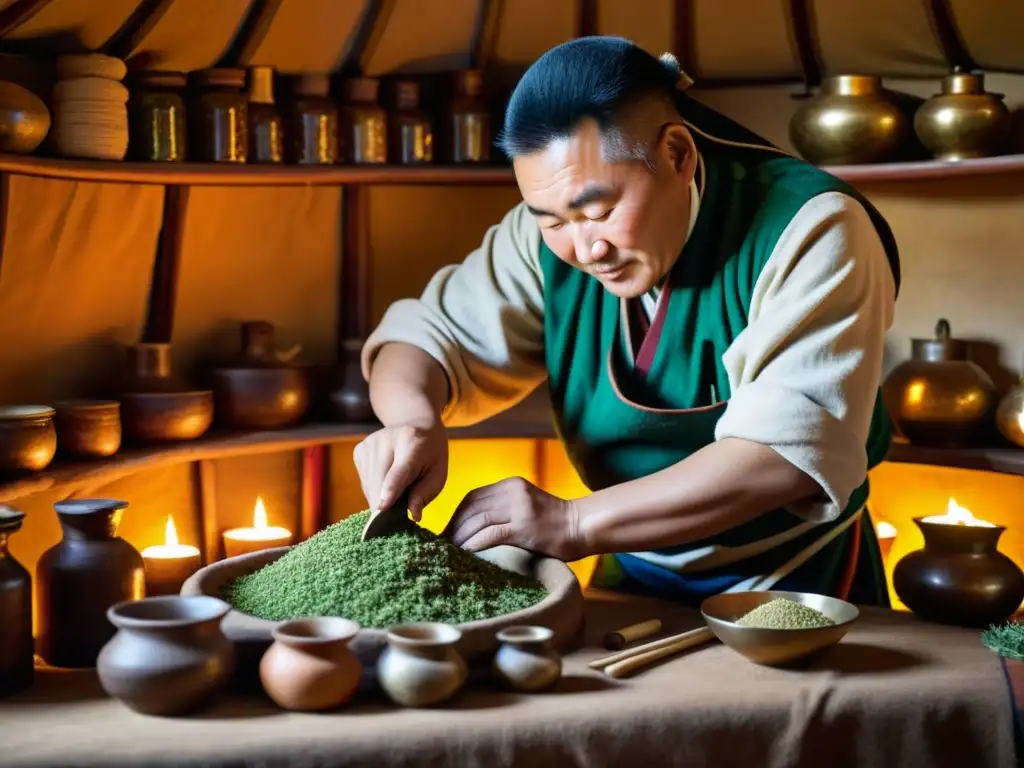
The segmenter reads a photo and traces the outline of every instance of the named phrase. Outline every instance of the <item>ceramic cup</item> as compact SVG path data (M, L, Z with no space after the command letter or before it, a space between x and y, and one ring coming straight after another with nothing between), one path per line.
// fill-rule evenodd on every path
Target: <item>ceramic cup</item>
M288 710L326 710L342 705L354 696L358 689L362 678L362 666L347 645L360 630L360 624L346 619L322 617L291 620L277 626L273 632L274 642L262 657L260 664L260 677L264 690L277 705Z
M467 665L454 645L461 639L461 631L452 625L425 622L394 626L387 634L387 645L377 663L378 683L388 697L397 704L408 707L428 707L442 703L453 697L463 685L468 675Z
M536 692L551 687L562 675L562 658L552 647L551 642L554 634L550 628L539 626L511 626L500 631L495 635L500 644L492 664L492 669L497 679L510 689L526 692Z
M207 596L162 596L118 603L108 610L108 619L119 630L100 652L97 664L98 677L105 691L137 712L154 715L180 715L197 709L207 703L223 688L235 668L234 647L221 632L220 623L231 607L222 600Z

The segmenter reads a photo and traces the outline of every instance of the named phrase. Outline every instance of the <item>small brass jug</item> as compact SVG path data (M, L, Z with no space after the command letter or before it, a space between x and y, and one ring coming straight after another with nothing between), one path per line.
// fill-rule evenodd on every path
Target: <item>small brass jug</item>
M791 141L803 158L816 165L877 163L893 159L909 134L909 121L890 94L882 88L881 79L877 76L844 75L824 79L820 92L799 108L791 120L789 128Z
M950 337L950 326L947 320L941 319L937 322L934 339L912 339L912 358L896 367L887 378L883 386L885 403L899 431L914 445L945 447L969 445L977 440L989 425L995 403L995 386L988 374L969 359L967 342Z
M983 74L965 72L958 67L943 80L941 93L934 95L922 104L915 113L914 128L923 145L938 159L952 161L988 156L1000 153L1009 135L1011 124L1011 115L1000 94L985 92Z
M996 415L996 424L999 431L1005 438L1019 446L1024 447L1024 374L1018 381L1002 398L997 408Z

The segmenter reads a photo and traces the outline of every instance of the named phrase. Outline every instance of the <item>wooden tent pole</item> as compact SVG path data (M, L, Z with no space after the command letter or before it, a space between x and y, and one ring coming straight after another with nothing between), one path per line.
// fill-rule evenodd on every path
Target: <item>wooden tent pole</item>
M182 252L184 228L189 198L189 186L170 185L164 187L164 204L162 220L150 289L149 309L141 341L149 343L170 343L173 331L174 315Z
M165 15L172 5L173 0L141 0L135 9L125 21L101 47L100 52L124 60L128 59Z

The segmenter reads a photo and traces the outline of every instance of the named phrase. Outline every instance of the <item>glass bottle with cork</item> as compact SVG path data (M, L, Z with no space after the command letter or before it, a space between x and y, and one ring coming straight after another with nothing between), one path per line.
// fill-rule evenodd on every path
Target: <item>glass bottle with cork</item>
M393 98L394 108L389 120L390 143L389 154L394 162L405 164L427 164L433 162L433 128L429 115L421 108L420 97L420 83L410 80L398 80L393 85Z
M379 103L379 79L364 77L351 77L342 80L340 88L342 105L339 111L339 152L343 162L360 164L387 163L387 112Z
M196 156L203 161L241 163L247 162L248 150L248 96L245 91L245 70L228 68L213 68L199 71L193 76L197 91L193 113L196 130Z
M448 114L448 144L446 154L447 159L456 164L471 163L486 163L490 161L491 138L491 127L490 114L486 103L483 98L483 79L480 70L470 69L453 73L453 97Z
M289 116L287 135L291 162L302 164L334 164L338 157L338 112L330 96L330 80L327 74L304 74L292 78L292 100Z
M30 688L34 681L34 655L31 574L9 553L8 540L11 535L20 530L24 516L23 512L0 504L0 696L11 695Z
M152 70L143 70L134 74L131 83L131 97L129 103L130 135L130 154L133 159L144 161L163 162L181 162L185 160L187 139L185 100L183 94L187 85L187 77L184 73Z
M248 161L252 163L274 164L283 162L283 132L281 116L274 103L274 69L269 66L253 66L248 69L247 74L249 98L248 113Z

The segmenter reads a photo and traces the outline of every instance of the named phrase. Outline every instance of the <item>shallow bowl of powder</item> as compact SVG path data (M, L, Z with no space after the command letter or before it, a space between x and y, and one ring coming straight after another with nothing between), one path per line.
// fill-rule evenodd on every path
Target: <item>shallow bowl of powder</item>
M496 633L507 626L524 624L548 626L554 632L553 645L566 651L578 640L583 622L583 597L578 580L565 562L504 545L473 555L421 528L363 542L359 539L368 513L363 511L323 530L300 544L225 559L202 568L183 585L181 593L217 596L234 606L221 624L223 633L234 643L241 667L251 667L271 643L274 628L288 619L315 616L336 616L360 622L362 629L349 645L369 672L386 644L387 627L414 621L439 621L457 626L463 635L457 647L468 662L488 658L497 648Z
M701 606L701 611L708 626L723 644L755 663L770 666L793 666L811 661L841 641L860 614L852 603L832 597L809 593L778 591L725 593L706 599Z

